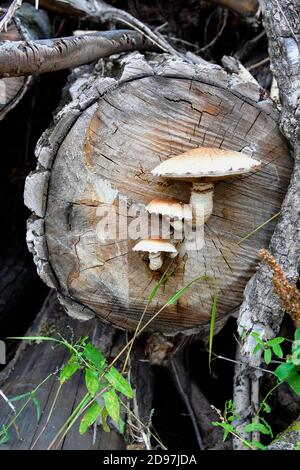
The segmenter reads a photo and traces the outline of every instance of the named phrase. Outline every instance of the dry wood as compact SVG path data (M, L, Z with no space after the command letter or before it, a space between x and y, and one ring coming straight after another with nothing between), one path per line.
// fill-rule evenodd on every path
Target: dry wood
M47 15L46 13L40 10L35 10L35 8L27 4L23 4L21 8L17 12L15 16L7 27L7 30L0 33L0 44L3 44L2 41L11 41L16 42L22 40L32 40L41 37L49 37L50 31L50 26ZM0 120L4 118L6 114L18 104L21 100L34 81L33 77L29 77L19 76L20 77L6 78L0 78Z
M199 387L189 374L189 370L184 351L181 351L170 358L166 366L173 380L175 388L177 389L178 393L186 407L192 422L196 438L200 449L217 450L224 450L229 447L228 444L223 442L223 433L220 428L212 426L212 421L218 421L218 415L212 408L209 402Z
M137 32L124 30L116 30L76 36L44 40L4 42L0 46L0 77L32 75L37 75L43 73L51 72L88 63L113 54L135 50L150 48L153 43Z
M269 48L272 70L278 84L282 106L280 121L281 130L288 140L292 148L295 161L294 168L287 194L282 205L280 218L273 235L269 247L270 251L282 268L291 283L295 283L299 275L300 207L300 195L299 191L300 177L300 127L299 110L300 88L299 74L300 68L300 52L299 45L300 23L299 19L300 13L299 3L296 1L276 0L261 1L264 23L269 42ZM279 330L283 315L283 308L281 302L274 292L272 284L272 271L261 262L256 273L246 287L244 301L241 307L238 321L240 334L247 332L241 353L245 361L245 366L242 371L243 381L250 372L247 362L251 361L255 366L259 366L261 361L261 354L251 355L256 343L250 333L255 330L264 340L276 336ZM249 389L236 394L239 408L247 408L247 402L242 398L249 394Z
M97 237L96 228L100 218L97 209L117 205L117 195L128 199L128 206L143 208L154 196L175 197L187 202L190 194L190 185L167 182L152 176L151 171L160 161L170 156L200 145L218 146L248 152L263 162L263 169L258 173L220 183L216 188L214 213L205 227L205 248L200 251L187 251L183 242L175 262L175 272L147 313L145 321L177 290L200 274L205 274L216 280L220 288L218 303L218 327L239 307L246 282L253 273L259 248L267 243L271 236L273 225L269 224L243 243L238 244L243 237L278 211L290 177L290 166L287 148L277 126L277 110L257 84L241 80L237 75L228 75L218 66L202 62L194 66L180 59L157 57L150 63L137 53L114 65L116 77L104 78L95 73L91 76L83 75L69 88L73 100L59 112L54 125L41 139L37 147L38 167L27 179L24 201L34 213L28 228L28 242L41 276L48 284L58 289L60 298L71 314L81 317L95 314L122 328L134 329L149 295L161 274L149 271L147 261L131 249L135 240L116 241L106 245ZM151 325L151 329L167 333L208 333L212 301L216 287L209 280L194 285L176 304L163 311ZM127 223L134 219L129 215Z
M131 27L142 34L163 50L175 56L181 56L158 32L153 32L150 27L149 27L126 11L113 7L101 0L95 0L91 1L85 0L41 0L40 3L43 8L56 11L67 14L86 17L101 22L118 23Z
M8 9L3 16L3 17L0 22L0 32L4 31L6 32L9 24L12 20L17 10L19 9L22 4L22 0L13 0Z

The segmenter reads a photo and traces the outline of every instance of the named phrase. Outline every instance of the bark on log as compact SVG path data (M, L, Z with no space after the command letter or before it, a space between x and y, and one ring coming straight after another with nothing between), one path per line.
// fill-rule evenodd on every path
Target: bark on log
M95 21L121 24L122 26L126 25L143 34L147 38L154 42L160 49L175 56L180 56L181 54L169 44L164 37L157 32L152 31L151 28L127 12L123 10L114 7L101 0L95 0L91 2L87 0L40 0L40 3L43 8L70 15L81 16L91 19Z
M277 436L268 447L268 450L295 450L296 446L299 446L300 442L300 415L297 420L290 426L284 431Z
M145 321L177 290L201 273L215 278L220 287L218 306L219 327L239 306L246 282L253 273L258 251L271 238L272 224L266 225L253 237L240 244L241 238L278 211L290 177L288 150L277 126L277 112L272 103L258 86L226 73L219 66L203 63L195 65L166 56L147 62L140 54L133 54L114 66L115 77L102 77L96 73L81 77L69 87L72 101L59 112L51 129L44 134L37 147L38 167L26 180L25 202L34 214L28 225L28 242L41 276L48 285L57 288L61 300L71 314L81 317L95 314L122 328L134 329L151 291L162 274L149 271L148 264L137 252L132 252L133 240L116 241L106 245L96 237L99 209L116 205L118 196L127 199L131 208L140 207L142 214L146 205L154 196L177 197L185 202L189 200L190 188L188 184L171 183L152 176L151 171L160 161L193 147L204 145L228 148L248 152L263 162L263 169L258 173L220 183L216 188L214 213L205 227L205 245L202 251L187 251L183 242L176 262L174 273L147 313ZM210 281L202 281L156 318L149 329L171 334L179 333L208 332L211 308L215 288ZM129 214L127 222L133 221Z
M92 62L104 57L134 50L143 50L152 46L153 42L145 39L140 33L125 30L109 31L54 39L31 41L19 41L3 43L0 47L0 77L31 75L36 75L49 72L54 72L58 70L74 67Z
M272 69L279 86L281 103L283 107L280 120L281 130L291 144L295 160L294 169L289 188L281 209L281 215L271 240L270 250L286 274L291 283L295 283L299 275L300 207L300 195L299 191L300 173L300 122L299 115L300 81L299 77L300 65L300 50L295 37L299 42L300 26L299 16L300 10L298 3L281 0L281 2L261 2L263 8L264 22L269 41L269 51L272 63ZM240 331L246 329L249 333L255 329L265 339L275 336L279 329L283 314L282 304L274 292L271 280L272 274L267 266L261 263L255 275L249 283L245 292L245 299L240 311L239 320ZM241 353L248 356L253 351L253 339L248 335ZM260 361L260 354L254 356L254 361ZM281 15L284 10L286 16Z
M282 268L290 282L294 284L299 276L300 262L299 250L300 232L300 194L299 190L300 178L300 114L299 110L300 94L300 50L299 46L300 32L300 11L299 2L284 0L261 0L264 24L269 42L269 50L272 71L278 84L282 109L280 120L280 127L290 144L293 152L294 160L294 168L289 187L281 209L281 215L271 240L269 249ZM244 341L241 353L245 361L245 366L242 370L243 376L239 381L251 375L251 369L246 365L250 362L256 367L260 365L262 353L252 354L256 343L250 333L255 331L265 340L272 338L278 333L284 312L281 302L274 292L272 284L272 272L261 262L256 273L246 287L244 301L241 307L238 320L239 333L248 333ZM242 394L236 393L239 408L247 409L250 404L250 394L243 390Z
M9 25L6 31L2 31L0 34L0 49L5 41L33 40L40 38L47 38L50 34L50 26L47 15L45 12L36 9L30 5L24 4L17 12L14 19ZM13 78L0 78L0 120L4 118L7 113L16 106L33 83L33 77L28 77L20 76Z

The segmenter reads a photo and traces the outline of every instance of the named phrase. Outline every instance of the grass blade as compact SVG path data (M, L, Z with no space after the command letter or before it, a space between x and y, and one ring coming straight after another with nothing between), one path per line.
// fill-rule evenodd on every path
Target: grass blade
M178 291L169 298L166 303L165 306L168 306L174 304L183 294L189 290L192 286L193 285L200 280L211 280L211 278L209 276L205 275L199 275L190 282L185 286Z
M215 321L217 309L217 304L218 294L219 288L217 287L215 291L212 308L210 325L209 338L209 370L211 374L211 362L212 352L212 348L214 333Z
M258 231L261 229L276 218L280 215L280 212L277 212L277 213L267 220L261 224L252 231L245 236L239 241L237 243L237 245L243 244L242 243L253 235Z

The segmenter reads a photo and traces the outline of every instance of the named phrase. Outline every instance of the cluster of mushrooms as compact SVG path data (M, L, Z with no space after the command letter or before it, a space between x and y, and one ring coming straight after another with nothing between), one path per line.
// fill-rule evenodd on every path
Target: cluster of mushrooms
M187 181L192 183L192 187L189 206L178 200L170 199L154 198L145 208L151 214L157 214L168 218L174 229L181 229L183 219L192 227L198 226L207 222L213 212L213 196L215 183L228 177L245 174L260 168L261 162L250 157L240 152L215 148L199 147L170 158L160 164L151 171L153 175L168 178ZM167 254L171 257L176 257L178 252L174 245L171 241L160 238L149 238L140 241L133 247L133 251L147 252L149 257L149 266L151 270L159 270L163 264L163 254Z

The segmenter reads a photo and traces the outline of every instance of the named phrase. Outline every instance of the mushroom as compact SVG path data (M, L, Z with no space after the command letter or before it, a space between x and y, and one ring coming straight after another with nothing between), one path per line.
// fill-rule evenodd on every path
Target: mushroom
M231 176L245 174L257 169L261 166L261 162L250 157L240 152L215 148L210 148L203 147L190 150L184 153L170 158L160 164L151 171L153 175L182 180L192 181L192 190L190 200L193 211L193 223L197 225L207 222L212 213L213 207L213 195L215 182Z
M156 270L160 269L163 263L162 253L166 252L170 253L171 258L177 256L177 251L173 244L169 241L157 238L150 238L148 239L141 240L133 247L133 251L140 251L149 253L149 266L151 270Z
M146 206L146 210L151 214L158 214L170 218L170 222L174 229L179 231L182 230L182 220L192 221L192 211L189 205L182 202L176 199L155 198Z

